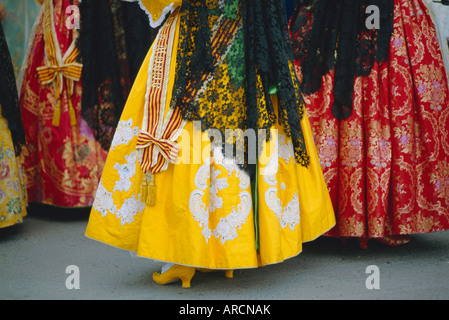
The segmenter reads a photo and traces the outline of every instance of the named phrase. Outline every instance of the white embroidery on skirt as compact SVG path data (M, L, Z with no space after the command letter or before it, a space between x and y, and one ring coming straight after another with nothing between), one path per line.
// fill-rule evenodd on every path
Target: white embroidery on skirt
M199 222L200 227L203 227L202 233L207 243L213 234L223 245L227 240L232 240L238 237L237 229L242 227L246 222L252 206L251 194L245 190L249 187L250 177L235 164L224 164L224 158L220 148L214 149L212 160L208 158L203 165L199 168L195 177L195 186L198 188L192 192L190 196L189 205L195 221ZM230 213L225 217L221 219L213 231L209 226L209 214L217 209L221 209L223 205L223 199L218 196L218 191L223 190L229 187L227 180L233 173L240 180L239 184L240 190L239 194L240 204L233 207ZM211 169L211 161L220 167L223 167L227 173L227 177L221 178L217 177L222 173L221 170L213 167ZM207 188L209 188L209 207L204 203L202 198Z
M133 151L130 155L125 156L126 163L121 165L117 162L113 167L117 172L119 174L120 178L115 184L113 191L129 191L132 184L131 179L135 176L136 172L137 152Z
M117 170L120 178L115 184L112 192L108 191L103 184L103 180L100 181L96 194L95 200L92 207L96 210L104 217L109 213L114 215L119 219L122 226L134 222L134 217L139 213L143 212L145 208L145 202L141 201L141 194L137 195L134 193L126 198L119 209L114 202L114 198L119 198L119 195L115 195L116 193L125 191L126 192L130 190L132 186L132 178L136 175L137 157L137 152L133 151L130 155L125 155L126 163L121 165L117 162L113 168Z
M271 186L265 193L265 201L267 205L275 214L279 221L281 229L283 229L288 226L293 231L300 221L300 208L298 195L294 193L291 201L283 208L280 198L278 196L278 183L276 174L269 174L272 172L278 172L273 167L279 164L273 156L277 155L284 160L287 165L290 160L294 160L294 152L292 144L290 140L286 142L286 138L284 135L280 135L276 141L275 151L268 164L264 169L264 175L263 175L265 183ZM282 191L286 189L285 183L280 183L280 188Z
M93 204L93 208L99 212L102 216L103 218L109 212L114 213L117 209L114 203L112 196L112 192L107 191L105 187L103 185L103 181L100 181L98 188L97 188L95 200Z
M127 145L133 138L138 136L140 131L140 130L139 126L132 127L133 123L133 119L131 118L128 120L123 120L119 121L111 146L111 150L112 150L119 145Z
M113 192L107 191L103 184L102 180L100 182L93 206L93 208L96 210L104 217L109 213L115 215L120 221L122 226L128 223L134 222L134 217L139 213L143 212L145 208L145 203L141 201L141 195L139 194L137 198L134 193L131 198L126 199L120 209L117 209L117 207L114 203Z

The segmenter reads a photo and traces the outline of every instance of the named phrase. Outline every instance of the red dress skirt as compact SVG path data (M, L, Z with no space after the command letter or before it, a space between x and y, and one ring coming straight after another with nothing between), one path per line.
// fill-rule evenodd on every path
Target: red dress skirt
M370 74L366 76L355 77L352 115L347 120L337 120L332 114L334 79L334 70L323 76L321 90L305 97L307 109L322 167L337 217L337 225L326 235L338 237L351 237L376 238L394 235L402 235L449 230L449 91L442 57L435 29L426 7L421 0L394 0L394 31L391 38L389 57L386 62L375 62ZM297 77L302 78L300 64L296 61Z
M92 205L96 190L99 183L107 153L95 139L93 131L81 117L81 67L78 63L78 53L75 45L76 37L76 29L67 27L68 16L65 11L68 6L79 3L77 1L63 0L59 1L45 0L36 22L35 29L25 61L23 78L20 93L20 102L27 143L21 155L27 182L27 190L29 202L39 202L64 207L80 207Z

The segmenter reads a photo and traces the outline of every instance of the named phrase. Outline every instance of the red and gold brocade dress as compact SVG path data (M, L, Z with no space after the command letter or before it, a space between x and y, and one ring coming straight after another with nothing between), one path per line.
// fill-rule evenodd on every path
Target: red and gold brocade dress
M91 205L100 179L107 153L94 138L93 131L80 116L81 108L81 75L82 65L77 62L78 50L75 45L77 32L75 28L68 28L66 22L74 21L65 10L71 5L77 5L79 1L67 0L56 1L45 0L36 22L34 33L24 64L24 71L20 96L21 110L26 134L27 146L22 153L22 160L27 182L27 190L29 202L36 202L65 207L82 207Z
M442 56L434 26L424 3L420 0L394 0L393 32L389 42L389 54L386 62L375 62L368 76L356 76L354 81L352 114L346 120L337 120L333 113L335 69L323 76L320 90L305 97L306 105L326 182L328 186L337 218L337 224L327 235L337 237L379 238L449 230L449 93ZM301 79L302 74L300 61L296 61L297 75Z

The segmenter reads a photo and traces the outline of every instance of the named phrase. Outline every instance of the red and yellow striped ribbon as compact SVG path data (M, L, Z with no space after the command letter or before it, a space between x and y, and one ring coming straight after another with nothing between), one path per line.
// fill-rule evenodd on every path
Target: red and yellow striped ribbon
M176 161L179 150L180 149L178 144L172 141L164 139L157 139L149 133L141 132L138 138L137 145L142 148L146 148L152 145L157 146L165 159L173 163Z
M153 52L151 68L147 97L146 114L142 128L137 141L137 149L143 149L141 160L141 167L144 173L150 172L154 174L163 170L168 163L174 163L178 157L179 147L173 140L175 134L181 127L183 122L182 117L179 111L170 109L164 117L165 111L165 101L163 97L167 89L167 81L169 74L169 69L174 30L176 26L177 16L180 9L176 9L172 14L160 30L153 46Z

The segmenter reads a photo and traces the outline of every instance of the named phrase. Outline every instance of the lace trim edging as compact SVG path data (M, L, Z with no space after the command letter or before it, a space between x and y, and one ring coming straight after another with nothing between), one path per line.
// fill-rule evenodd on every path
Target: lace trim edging
M143 4L141 1L138 1L139 5L140 5L141 9L145 11L149 18L150 25L152 28L156 28L160 26L165 19L167 15L171 13L174 9L174 3L172 3L168 6L164 8L161 15L158 20L154 21L153 18L153 16L151 14Z

